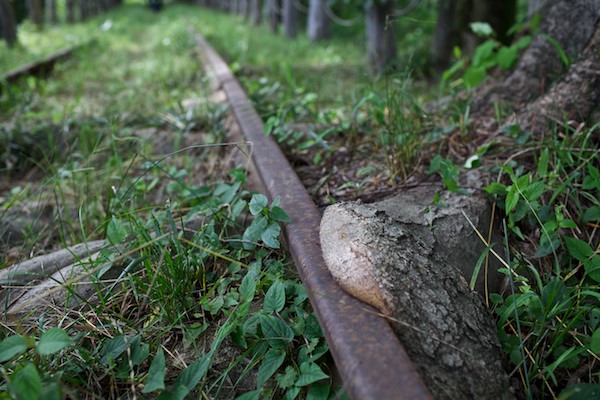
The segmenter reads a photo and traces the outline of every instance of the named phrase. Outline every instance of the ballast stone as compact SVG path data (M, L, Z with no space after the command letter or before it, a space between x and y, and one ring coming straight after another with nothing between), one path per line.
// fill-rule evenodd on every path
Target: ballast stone
M473 235L460 208L478 225L484 224L484 218L478 218L488 206L484 199L477 196L459 197L444 195L442 200L448 208L431 208L434 190L426 188L416 188L393 198L374 204L365 204L353 202L335 204L326 209L321 222L321 244L324 259L335 280L348 292L363 301L377 308L388 317L397 335L434 396L439 399L473 398L486 399L513 399L503 365L503 355L497 336L494 322L480 295L470 289L467 280L481 250L470 249L479 239ZM501 280L493 278L494 286Z

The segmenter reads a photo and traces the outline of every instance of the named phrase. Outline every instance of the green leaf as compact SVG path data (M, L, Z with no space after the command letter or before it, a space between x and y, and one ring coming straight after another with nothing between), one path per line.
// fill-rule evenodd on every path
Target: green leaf
M577 238L566 236L564 239L567 249L570 255L574 258L579 261L583 261L589 258L593 253L593 249L585 242Z
M489 194L495 195L499 195L504 196L507 192L507 186L498 182L494 182L489 185L485 187L484 188L484 192L485 191Z
M307 394L306 400L319 400L328 399L331 389L331 385L327 382L320 382L312 385L310 387Z
M207 303L203 304L203 308L212 315L214 315L219 312L219 310L223 307L224 303L224 298L221 296L219 296Z
M249 270L244 277L241 284L239 289L240 297L240 302L251 302L254 298L256 292L257 276L256 272L252 270Z
M264 385L279 368L283 363L285 359L286 354L285 350L281 349L277 349L271 348L266 354L259 368L257 376L257 387L260 388L264 386Z
M101 352L102 357L100 362L106 365L115 360L125 351L127 347L127 343L124 336L117 336L108 340L103 346Z
M51 328L44 332L36 346L37 354L44 355L48 355L56 353L74 344L67 334L67 333L60 328Z
M126 225L121 221L114 216L113 216L109 222L107 228L107 236L110 242L114 245L118 244L122 244L127 239L128 233Z
M600 328L599 328L594 331L594 332L591 337L591 342L590 347L592 351L596 354L600 354Z
M176 387L182 385L190 391L192 391L204 376L210 366L211 362L211 353L206 354L196 361L188 366L183 372L177 379L174 385Z
M150 366L148 372L144 388L143 387L142 393L146 394L158 390L163 390L165 387L164 381L165 375L165 358L164 353L162 348L159 349Z
M600 221L600 206L593 206L585 210L582 217L582 222L586 223L589 222L596 222Z
M329 378L329 376L323 372L319 366L315 363L311 362L305 362L300 365L300 375L295 384L295 386L300 387L306 386L312 383L316 382L320 380Z
M473 56L472 67L481 68L485 71L487 63L491 60L493 60L494 51L498 45L497 41L492 40L488 40L477 47Z
M508 191L506 195L505 206L505 210L508 215L513 209L514 209L518 202L519 198L519 194L514 185L512 185L508 187Z
M505 70L512 68L518 60L518 48L512 46L508 47L503 45L498 51L496 57L497 62L500 67Z
M138 366L144 361L148 358L150 352L150 348L149 344L141 342L140 336L136 336L131 343L131 361L134 366Z
M42 382L41 378L35 366L31 363L27 363L23 368L16 371L12 376L12 384L15 394L18 399L36 400L41 398Z
M263 209L267 207L268 201L268 200L264 195L260 194L254 194L251 199L249 204L249 208L250 212L252 215L256 215L260 214L263 210Z
M472 32L481 37L489 37L493 35L494 31L490 24L486 22L473 22L469 24L469 25Z
M268 247L275 249L280 249L280 243L278 239L281 232L281 229L277 222L271 222L261 234L261 239L265 244Z
M6 338L0 342L0 362L4 362L9 360L20 354L24 353L27 349L27 345L26 341L22 336L18 335L14 335Z
M236 398L236 400L260 400L261 389L255 389L257 390L252 390L254 391L247 392Z
M271 286L267 292L264 299L263 306L263 310L267 313L278 312L282 310L285 304L286 299L284 286L281 280L276 280Z
M293 400L297 398L300 393L301 389L298 387L293 387L289 389L288 389L285 394L283 400Z
M596 255L590 259L584 261L584 267L587 275L592 279L597 282L600 282L600 256Z
M547 175L549 163L549 152L547 148L544 148L542 151L538 160L538 165L537 169L538 173L538 176L543 177Z
M480 84L484 80L486 73L486 67L479 67L471 66L466 70L464 76L463 74L463 78L465 85L469 88L473 88Z
M262 234L268 226L268 222L266 218L261 215L253 221L249 227L245 231L243 235L243 246L245 250L251 250L255 248Z
M600 384L581 383L570 386L563 390L558 397L558 400L585 400L596 399L600 398Z
M279 386L284 389L288 388L293 386L298 376L298 371L292 366L287 366L284 374L279 374L276 376L276 380Z
M540 240L540 244L534 255L535 258L539 258L544 257L554 252L560 245L560 241L556 235L551 235L550 238L544 234Z
M269 345L274 348L281 348L292 341L294 337L294 332L284 321L277 317L268 315L260 314L260 324L262 332Z
M289 223L291 220L287 213L280 207L276 206L272 206L270 210L269 215L273 220L285 223Z

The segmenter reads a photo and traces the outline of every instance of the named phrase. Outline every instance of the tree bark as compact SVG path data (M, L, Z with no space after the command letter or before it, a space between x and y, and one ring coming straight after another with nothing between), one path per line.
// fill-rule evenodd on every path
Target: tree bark
M44 20L42 5L41 0L27 0L28 15L33 24L34 24L39 28L37 29L42 29Z
M394 3L390 1L382 3L374 2L366 8L366 23L367 51L369 64L375 72L380 73L391 67L396 60L397 53L396 42L395 22L391 19L394 9Z
M296 38L298 31L298 10L294 4L294 0L283 0L283 22L285 35L290 38Z
M495 0L440 0L438 7L438 17L431 48L430 55L431 65L435 72L441 73L450 66L453 48L457 46L462 48L464 53L469 54L475 49L480 39L472 33L469 24L473 22L488 22L494 30L499 41L505 43L510 42L511 38L506 32L514 25L516 14L516 0L499 1Z
M586 122L589 116L600 109L600 57L600 23L598 23L594 35L580 57L578 61L571 65L567 73L551 87L548 93L538 98L533 102L527 105L524 110L509 119L506 125L518 124L521 130L533 132L536 137L542 137L549 127L553 125L561 126L566 124L577 125ZM596 121L591 120L591 125L595 125Z
M56 0L45 0L45 4L47 20L50 24L55 25L58 23L58 18Z
M76 19L76 0L66 0L65 6L66 10L66 21L71 24L75 23Z
M424 381L436 399L512 399L506 372L503 367L503 355L492 316L479 295L471 290L457 267L446 261L447 253L439 252L413 230L415 223L398 221L396 217L376 205L356 203L340 203L326 208L321 224L321 247L325 261L334 278L347 291L361 300L376 307L389 318L392 326ZM464 196L450 205L450 199L443 199L455 217L447 214L448 210L438 210L439 216L433 215L433 231L439 230L436 225L437 218L449 218L459 224L448 223L449 230L439 232L442 242L447 235L455 237L460 245L462 237L468 237L470 229L460 230L466 224L459 210L463 205ZM479 211L477 203L470 202L466 212L473 218ZM451 250L459 260L464 248L464 244ZM434 197L428 187L419 189ZM469 260L465 259L460 263L464 267ZM394 213L402 213L403 209L394 209Z
M267 0L267 8L269 19L269 26L272 33L278 33L278 31L280 20L280 13L279 11L280 5L278 0Z
M316 41L328 39L331 35L330 21L325 11L324 0L310 0L308 21L307 26L307 36L312 41Z
M9 47L11 47L15 45L17 41L17 34L15 16L12 6L8 0L0 0L0 39L6 41Z
M250 0L251 2L250 6L251 10L252 22L256 27L262 23L262 0Z
M494 116L494 109L497 104L503 105L510 110L515 111L522 109L528 103L545 93L554 81L566 72L567 66L561 56L562 51L570 61L574 61L590 41L600 20L600 0L560 0L548 7L540 25L540 34L535 37L532 43L522 56L516 67L506 78L495 85L481 89L476 93L475 100L472 106L472 116L476 119Z

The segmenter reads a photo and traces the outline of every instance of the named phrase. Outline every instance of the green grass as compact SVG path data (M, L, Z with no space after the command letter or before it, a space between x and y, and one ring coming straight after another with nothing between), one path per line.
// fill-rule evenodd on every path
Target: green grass
M96 290L96 300L72 311L58 307L18 320L5 319L0 326L0 398L99 398L145 397L181 398L189 393L230 399L247 392L246 398L294 398L317 393L320 399L337 396L331 385L327 346L304 290L287 256L278 247L279 223L288 220L284 211L245 190L246 170L227 161L230 145L224 145L226 109L207 100L210 93L195 51L195 41L187 26L200 15L195 7L171 6L159 15L131 4L102 17L112 21L112 27L97 37L97 42L56 68L50 80L27 79L5 88L0 99L0 158L3 187L12 188L0 194L3 218L36 201L49 205L54 212L47 231L32 230L17 248L3 244L1 266L67 245L105 238L111 244L89 268ZM75 300L77 283L70 280L64 285ZM110 266L123 269L116 277L105 272ZM197 105L190 108L183 105L185 99L194 99ZM95 30L93 22L86 29Z

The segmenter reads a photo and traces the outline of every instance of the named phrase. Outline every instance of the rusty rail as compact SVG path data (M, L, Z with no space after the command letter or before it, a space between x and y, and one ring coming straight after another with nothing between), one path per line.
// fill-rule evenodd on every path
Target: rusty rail
M251 104L242 88L229 69L227 65L203 37L198 36L197 41L205 64L227 96L231 109L246 140L253 143L252 161L262 183L263 190L270 198L281 197L281 205L291 217L291 222L285 228L285 239L320 323L346 390L352 399L368 400L405 399L432 399L430 394L385 318L381 317L377 311L344 292L334 281L327 268L321 254L319 238L320 213L279 147L272 138L263 134L263 122Z

